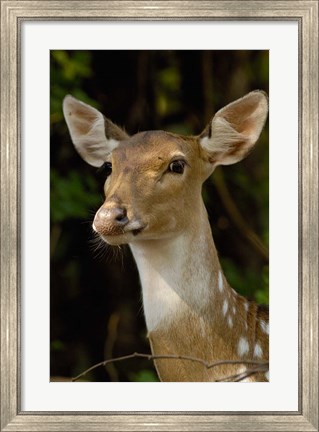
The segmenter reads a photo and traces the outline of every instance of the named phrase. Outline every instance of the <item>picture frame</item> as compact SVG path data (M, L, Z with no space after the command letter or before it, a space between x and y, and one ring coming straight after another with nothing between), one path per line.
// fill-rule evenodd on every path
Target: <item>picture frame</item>
M318 3L314 1L207 1L96 1L92 2L72 1L1 1L1 260L1 431L97 430L101 431L132 430L175 430L192 431L217 430L258 431L267 430L280 431L318 430L318 92ZM267 21L293 21L298 23L299 35L299 288L300 301L299 316L299 407L297 412L274 412L270 413L242 412L215 413L141 412L100 413L86 412L21 412L21 187L21 78L20 73L21 51L21 23L25 20L51 21L52 20L108 20L161 21L205 20L236 21L249 20L258 22Z

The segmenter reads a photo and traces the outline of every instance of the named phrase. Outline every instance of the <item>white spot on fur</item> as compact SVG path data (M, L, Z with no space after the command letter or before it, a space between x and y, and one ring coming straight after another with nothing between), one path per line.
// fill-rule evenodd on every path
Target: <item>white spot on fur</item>
M247 367L246 366L242 366L237 370L237 374L243 374L247 371ZM252 382L252 379L250 377L246 377L239 381L240 382Z
M260 326L263 332L267 334L269 334L269 324L262 320L260 322Z
M249 303L247 302L245 302L244 305L245 311L248 312L249 307Z
M234 314L236 314L236 309L234 305L232 308L233 315Z
M240 337L238 345L238 354L239 356L243 356L246 355L249 351L249 344L246 338L242 337Z
M245 366L240 366L237 370L237 374L241 374L246 372L247 371L247 367Z
M269 382L269 371L268 371L266 372L265 373L265 377Z
M223 280L221 271L219 271L218 278L218 287L220 292L222 292L224 287L223 286Z
M254 357L259 358L261 358L263 353L262 349L259 343L256 343L254 349Z
M231 329L233 326L233 321L231 317L232 316L228 316L228 325Z
M203 318L200 318L199 320L200 332L202 337L204 338L206 335L206 329L205 322Z
M223 312L223 316L225 316L227 312L228 308L228 301L226 300L224 300L222 311Z
M249 382L253 382L253 380L249 377L246 378L240 381L241 382L245 383Z
M140 229L142 226L141 222L137 220L132 220L125 226L124 231L126 232L134 230Z

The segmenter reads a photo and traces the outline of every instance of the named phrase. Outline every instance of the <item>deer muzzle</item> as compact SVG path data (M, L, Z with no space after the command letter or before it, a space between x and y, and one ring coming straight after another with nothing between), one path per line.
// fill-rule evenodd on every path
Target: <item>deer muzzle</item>
M123 207L101 207L96 214L93 223L93 229L98 233L105 236L110 236L122 234L125 232L125 227L129 222L126 209Z
M128 233L132 233L134 237L143 231L147 224L143 224L139 219L133 217L130 219L127 214L127 211L125 207L117 206L107 206L103 205L98 211L95 216L93 223L93 230L103 237L118 236Z

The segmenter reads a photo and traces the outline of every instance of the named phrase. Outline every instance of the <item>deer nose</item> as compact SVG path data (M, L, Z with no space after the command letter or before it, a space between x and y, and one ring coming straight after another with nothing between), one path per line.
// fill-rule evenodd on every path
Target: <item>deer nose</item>
M101 207L96 214L94 219L93 226L94 230L101 234L110 235L115 235L121 233L124 227L129 221L127 214L126 208L120 207Z

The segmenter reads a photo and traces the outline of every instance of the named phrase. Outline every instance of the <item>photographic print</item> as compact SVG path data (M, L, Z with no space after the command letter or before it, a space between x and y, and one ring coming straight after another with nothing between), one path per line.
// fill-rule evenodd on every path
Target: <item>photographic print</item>
M268 316L269 290L269 170L268 113L269 51L265 50L175 50L86 51L50 50L50 179L51 260L50 299L50 381L68 381L72 380L142 382L148 381L191 382L219 381L264 382L269 380L269 320Z

